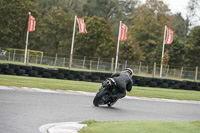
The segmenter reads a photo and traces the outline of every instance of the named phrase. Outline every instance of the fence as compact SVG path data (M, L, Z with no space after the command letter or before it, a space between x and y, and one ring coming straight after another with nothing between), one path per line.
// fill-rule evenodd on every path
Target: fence
M106 59L98 57L99 58L94 58L92 59L85 56L78 56L74 55L73 57L72 68L81 69L112 72L115 65L114 61L115 60L106 58ZM117 71L121 71L128 67L133 69L134 73L138 75L152 77L159 77L160 73L160 65L143 65L142 63L136 64L132 62L126 61L120 61L119 59L118 67ZM165 78L187 79L196 81L200 78L200 74L198 71L198 67L183 67L175 68L171 69L169 65L167 68L163 68L163 72L162 77ZM67 67L68 69L69 63L69 57L58 57L56 53L55 57L42 56L34 55L30 55L29 58L28 62L37 65L37 64L51 66ZM24 63L24 54L8 53L10 52L6 53L0 54L0 60L11 61Z

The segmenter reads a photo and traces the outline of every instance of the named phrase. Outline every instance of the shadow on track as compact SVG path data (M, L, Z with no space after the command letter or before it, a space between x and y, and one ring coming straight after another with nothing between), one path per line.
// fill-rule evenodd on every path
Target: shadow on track
M110 107L109 107L105 105L106 106L102 106L98 107L92 106L93 108L101 110L107 110L120 111L124 111L122 112L126 111L127 111L127 110L123 108L113 107L114 106Z

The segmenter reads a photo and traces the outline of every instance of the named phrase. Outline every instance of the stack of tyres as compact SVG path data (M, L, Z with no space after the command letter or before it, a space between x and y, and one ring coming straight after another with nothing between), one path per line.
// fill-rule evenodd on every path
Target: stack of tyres
M14 69L6 68L5 67L4 72L6 74L13 75L17 75L14 73Z
M45 71L42 75L43 78L51 78L52 77L51 73Z
M138 82L138 86L146 86L146 82L143 78L143 80L139 80Z
M194 90L198 90L199 86L200 83L194 82L192 82L191 85L191 89Z
M32 76L35 76L35 77L42 77L42 75L45 69L41 67L32 66L32 70L37 71L37 72L31 72L31 74L28 75L31 76L31 74L32 74ZM33 73L33 74L32 74Z
M56 71L53 72L52 70L53 73L52 74L55 75L55 76L57 79L68 79L68 76L70 72L70 70L67 70L67 69L61 69L61 68L58 68L58 70L57 73L55 73ZM54 73L54 74L53 74Z
M144 86L149 87L151 80L151 78L149 77L145 77L144 80L146 81L146 85ZM133 82L134 82L134 81L133 80Z
M56 76L57 79L64 79L65 78L65 74L61 73L57 73Z
M92 82L102 83L101 82L103 81L99 80L102 78L100 78L101 74L103 77L104 75L98 72L92 72L91 78Z
M68 77L71 81L72 80L79 81L80 79L81 72L80 71L76 71L70 70L70 73ZM72 75L73 75L73 76L72 77Z
M16 71L17 75L21 75L24 76L25 72L25 70L21 69L19 69Z
M84 81L85 80L85 76L84 75L80 75L79 78L80 81Z
M12 71L14 70L13 74L12 72L9 74L16 75L21 75L25 74L25 70L19 68L22 67L20 65L12 64L8 64L9 69Z
M8 64L4 65L2 63L2 67L1 65L3 73L5 74L14 75L14 69L13 68L9 68L9 65Z
M83 81L91 82L92 72L81 72L81 75L85 76L84 77Z
M20 66L20 69L25 70L25 74L22 74L22 76L29 76L29 72L32 70L32 66Z
M30 70L28 74L29 74L29 76L37 77L38 75L38 71L34 70Z
M59 74L59 71L55 69L48 69L49 74L50 72L51 78L56 78L57 74L58 72Z

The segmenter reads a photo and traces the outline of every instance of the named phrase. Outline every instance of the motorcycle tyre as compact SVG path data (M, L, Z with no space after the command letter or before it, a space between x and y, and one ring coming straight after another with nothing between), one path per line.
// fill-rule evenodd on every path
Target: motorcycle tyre
M93 101L94 106L98 107L100 105L100 101L101 101L103 96L107 93L109 92L105 90L100 90L96 95Z

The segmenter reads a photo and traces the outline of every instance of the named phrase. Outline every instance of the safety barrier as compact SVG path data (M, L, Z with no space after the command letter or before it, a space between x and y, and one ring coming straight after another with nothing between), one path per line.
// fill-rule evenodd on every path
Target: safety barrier
M33 66L27 66L11 64L0 64L0 74L16 75L23 76L39 77L43 78L47 78L62 79L67 80L84 81L101 83L109 77L110 77L112 73L91 72L83 71L77 71L65 69L59 69L61 68L56 69L52 69L39 67ZM200 84L199 82L185 81L180 81L176 80L159 78L143 77L137 76L133 76L133 86L141 86L150 87L167 88L176 89L189 90L193 90L200 91Z

